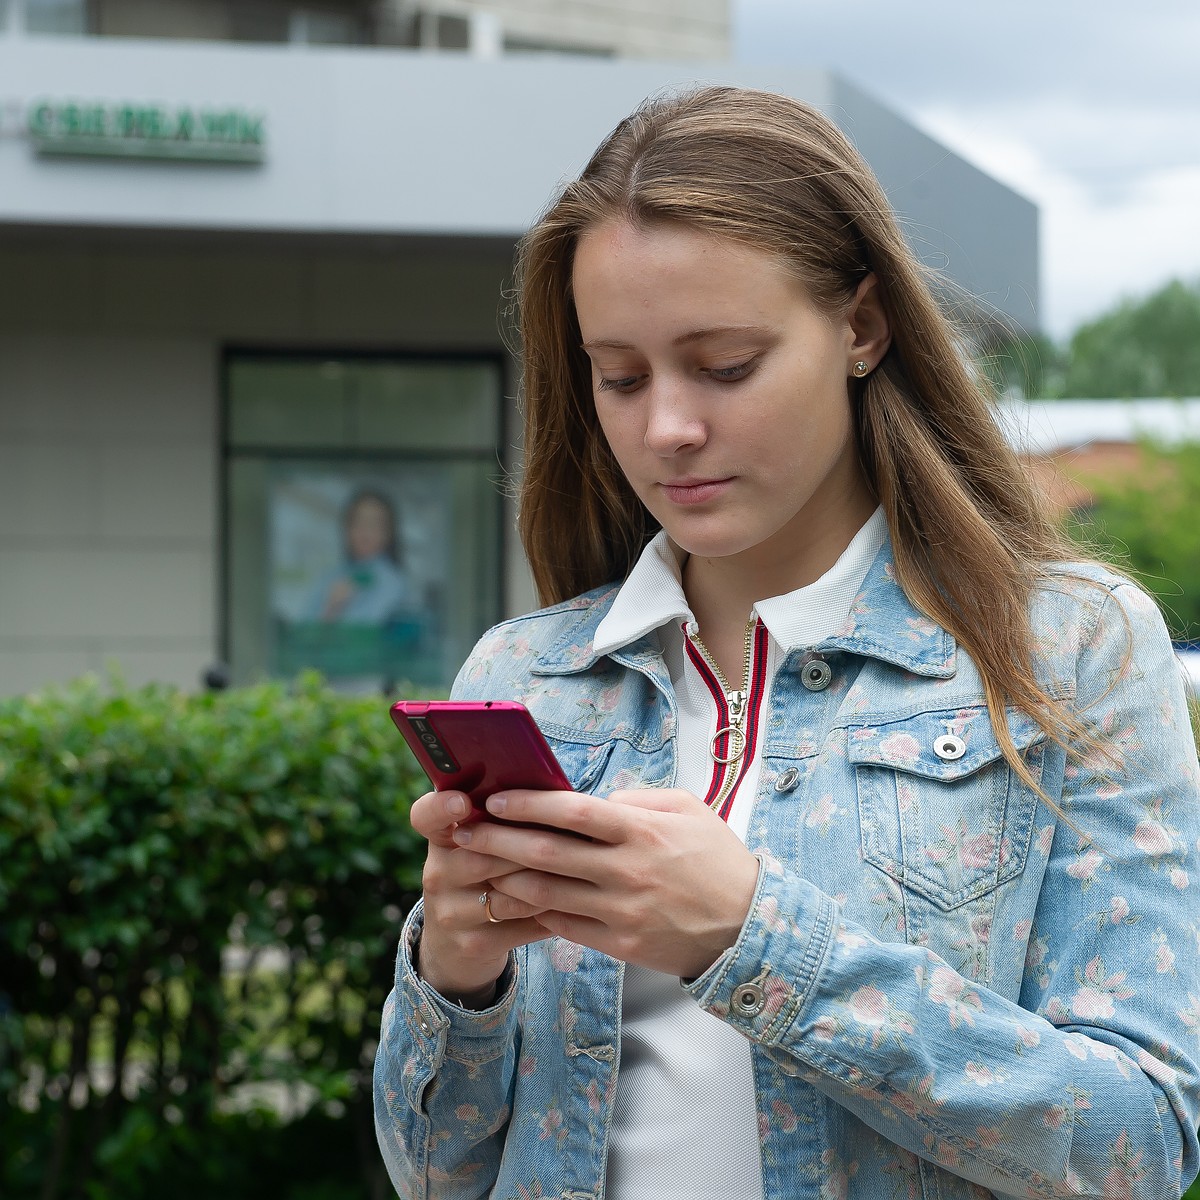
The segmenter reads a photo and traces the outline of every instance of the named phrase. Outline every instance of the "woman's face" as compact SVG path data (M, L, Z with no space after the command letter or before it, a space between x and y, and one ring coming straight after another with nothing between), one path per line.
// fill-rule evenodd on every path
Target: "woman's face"
M348 515L346 523L346 539L350 557L355 561L368 560L382 555L387 551L392 535L392 521L391 514L385 505L375 497L365 496L357 501Z
M781 259L757 248L678 224L639 226L615 218L586 231L577 244L572 283L584 348L591 361L596 414L613 453L636 495L677 544L695 558L734 559L800 586L827 570L875 507L855 450L848 382L854 362L865 355L873 367L883 350L870 354L858 316L859 300L836 320L820 312Z

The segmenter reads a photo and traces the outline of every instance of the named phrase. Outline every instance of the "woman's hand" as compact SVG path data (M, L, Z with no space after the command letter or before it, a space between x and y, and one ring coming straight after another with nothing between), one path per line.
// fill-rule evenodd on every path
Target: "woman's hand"
M548 937L548 930L531 918L537 907L506 899L508 919L493 924L479 898L492 887L488 880L502 878L520 866L484 852L465 849L455 843L454 834L472 810L469 800L459 792L432 792L414 802L409 816L414 829L428 840L429 846L423 877L424 925L420 940L418 971L421 977L442 996L469 1007L486 1007L494 997L494 985L505 967L509 951L520 945Z
M749 909L757 882L758 862L726 824L696 797L682 790L620 790L603 799L581 794L511 790L488 799L488 813L503 820L456 826L451 835L455 843L486 859L505 862L505 872L487 876L494 916L517 926L517 941L527 941L530 924L626 961L685 978L697 977L734 943ZM509 820L555 827L548 830L512 826Z

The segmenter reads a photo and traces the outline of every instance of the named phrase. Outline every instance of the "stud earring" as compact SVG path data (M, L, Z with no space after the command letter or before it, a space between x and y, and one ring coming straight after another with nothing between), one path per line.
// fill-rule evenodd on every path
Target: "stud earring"
M869 364L863 360L859 360L853 364L853 373L856 377L861 378L867 375L870 369Z

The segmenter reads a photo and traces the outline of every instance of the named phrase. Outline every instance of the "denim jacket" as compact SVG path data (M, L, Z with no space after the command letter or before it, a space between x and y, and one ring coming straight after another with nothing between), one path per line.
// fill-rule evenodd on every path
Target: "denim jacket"
M764 761L747 843L761 861L757 889L737 942L685 991L751 1041L766 1200L1027 1197L1177 1198L1196 1174L1200 1109L1200 872L1200 778L1180 673L1157 607L1134 586L1092 565L1056 571L1035 594L1031 612L1040 679L1054 696L1067 700L1118 757L1070 756L1020 711L1008 714L1009 733L1052 806L1021 781L1003 759L974 662L946 631L914 609L897 583L885 545L840 633L783 661L765 710ZM479 1197L601 1200L619 1054L622 963L558 938L521 948L511 959L493 1008L465 1011L425 986L412 969L422 919L419 906L405 925L375 1068L377 1133L392 1180L403 1200ZM592 652L592 633L616 594L612 587L498 626L482 639L454 685L456 698L518 698L531 708L577 790L603 795L614 789L673 785L675 702L654 634L604 658ZM827 687L802 687L801 667L814 651L833 669Z

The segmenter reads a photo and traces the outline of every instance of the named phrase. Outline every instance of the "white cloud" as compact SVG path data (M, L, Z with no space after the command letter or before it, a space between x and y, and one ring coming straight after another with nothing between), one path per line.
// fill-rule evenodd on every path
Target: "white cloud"
M735 46L741 60L833 69L1039 205L1041 216L1041 313L1047 332L1061 338L1126 295L1150 292L1173 276L1200 277L1200 81L1194 62L1200 39L1200 7L1195 0L1058 0L1009 0L1003 5L978 5L955 0L923 0L920 5L897 5L893 0L859 0L850 23L841 0L734 0Z
M1088 201L1047 204L1043 210L1045 282L1044 291L1047 328L1058 336L1112 306L1119 298L1151 292L1172 277L1200 280L1200 164L1151 173L1140 179L1127 199L1118 206Z
M1111 307L1120 297L1149 293L1171 277L1198 278L1200 272L1200 163L1169 166L1131 176L1122 183L1118 200L1110 190L1086 186L1075 173L1046 159L993 112L988 118L965 119L960 113L941 108L918 111L913 118L935 137L1038 204L1041 216L1042 315L1044 328L1057 339L1067 336L1078 324Z

